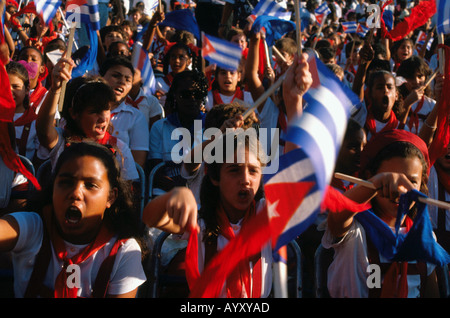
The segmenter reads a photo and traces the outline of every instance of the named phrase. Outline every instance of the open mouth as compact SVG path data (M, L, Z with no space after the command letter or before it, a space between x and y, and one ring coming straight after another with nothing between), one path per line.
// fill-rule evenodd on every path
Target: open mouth
M118 95L122 95L124 93L124 89L121 87L116 87L114 90L115 94Z
M65 218L66 222L70 224L77 224L81 221L82 217L81 211L77 208L73 206L66 211Z
M389 97L387 96L383 96L382 101L383 105L388 106L389 106Z
M250 194L250 191L248 190L241 190L238 193L239 200L240 199L244 200L248 198Z

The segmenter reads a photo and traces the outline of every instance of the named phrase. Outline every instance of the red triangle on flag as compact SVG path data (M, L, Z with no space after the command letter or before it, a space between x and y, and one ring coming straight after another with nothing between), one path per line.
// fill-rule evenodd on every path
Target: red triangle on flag
M205 57L212 53L216 52L216 51L210 41L204 33L203 32L202 41L203 45L202 46L202 55Z
M319 22L317 23L321 25L324 18L324 14L318 14L320 15L316 15L316 21Z
M270 222L270 226L272 234L272 243L275 244L278 237L281 233L292 216L300 206L304 198L314 184L314 182L296 182L294 183L282 183L266 184L264 187L265 195L267 202L267 211Z

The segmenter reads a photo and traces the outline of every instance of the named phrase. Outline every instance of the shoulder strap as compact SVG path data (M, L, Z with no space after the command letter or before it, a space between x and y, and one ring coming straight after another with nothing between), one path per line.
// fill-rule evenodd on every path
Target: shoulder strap
M95 298L105 298L106 296L112 270L118 250L127 240L126 239L122 240L116 240L107 258L103 262L100 268L95 281L93 288L92 297Z
M218 236L216 235L212 235L206 240L205 241L205 261L204 265L206 268L206 266L212 259L217 252L217 240Z

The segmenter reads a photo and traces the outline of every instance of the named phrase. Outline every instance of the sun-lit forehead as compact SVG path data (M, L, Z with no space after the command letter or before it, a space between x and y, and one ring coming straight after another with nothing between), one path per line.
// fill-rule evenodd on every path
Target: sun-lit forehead
M255 153L251 151L249 151L248 147L242 146L236 149L232 152L227 151L225 159L225 163L230 163L247 164L252 166L261 167L261 163Z
M58 178L63 178L86 179L102 181L107 182L108 178L107 170L105 166L101 160L93 156L78 156L70 159L63 163L60 168L56 176Z

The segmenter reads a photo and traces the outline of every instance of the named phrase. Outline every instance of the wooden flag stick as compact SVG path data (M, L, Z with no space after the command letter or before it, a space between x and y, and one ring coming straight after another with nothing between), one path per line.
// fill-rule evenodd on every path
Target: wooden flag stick
M276 47L277 46L272 46L272 50L274 54L284 62L287 62L285 58L282 54Z
M351 176L340 173L335 173L334 175L336 178L351 182L355 184L358 184L374 190L377 190L373 183ZM442 208L446 210L450 210L450 204L446 202L441 201L429 198L419 197L418 200L423 203L436 206L440 208Z
M299 4L300 6L300 0L294 0L295 9L296 29L296 37L298 49L298 54L299 56L302 54L302 50L301 31L301 24L300 13L300 9Z
M66 51L66 57L70 57L72 52L72 48L74 40L74 35L76 27L76 23L73 23L70 32L68 41L68 45ZM65 93L67 82L68 81L63 81L62 84L61 89L61 93L58 105L58 111L61 112L63 107L64 101ZM66 68L69 68L69 65L66 65Z
M436 76L438 72L438 70L436 70L429 78L425 84L424 84L423 88L426 88L433 80Z
M285 71L278 79L274 84L270 86L268 90L267 90L256 100L251 108L247 109L247 111L243 114L243 118L244 120L250 116L252 112L254 112L256 108L262 104L267 98L271 96L274 92L282 83L286 76L286 72Z
M445 58L444 48L440 48L439 51L439 70L441 74L444 74ZM442 33L438 33L438 43L440 44L444 44L444 34Z

